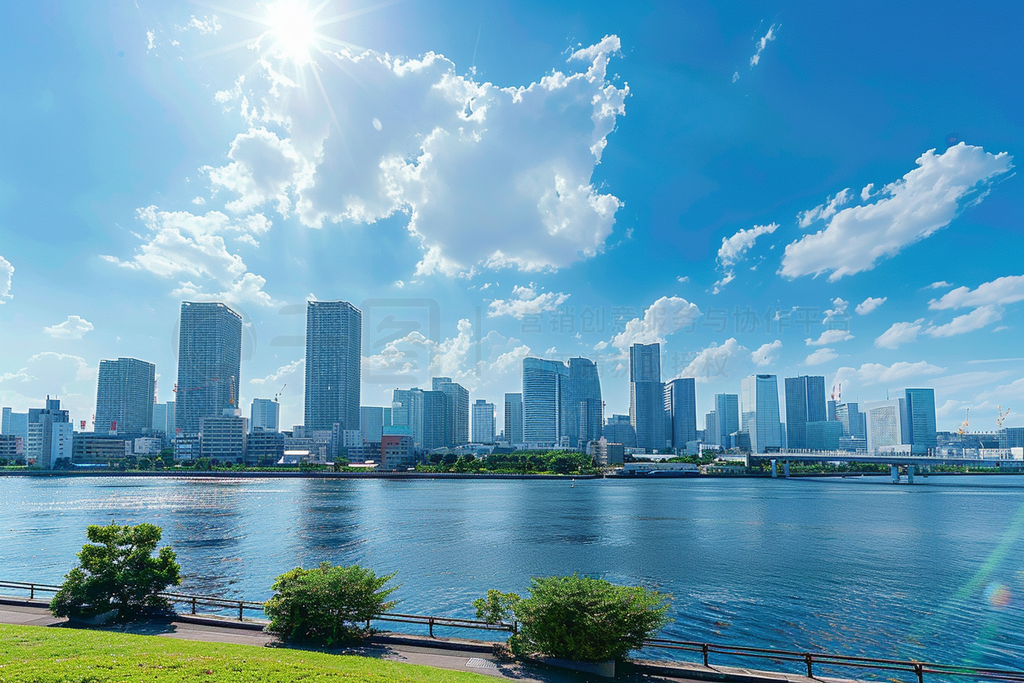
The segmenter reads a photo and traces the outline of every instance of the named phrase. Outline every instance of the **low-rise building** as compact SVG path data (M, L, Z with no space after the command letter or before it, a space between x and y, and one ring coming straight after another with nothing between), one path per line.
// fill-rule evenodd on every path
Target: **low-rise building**
M71 463L77 465L116 465L119 461L132 454L133 441L117 435L105 433L85 432L77 432L73 436Z
M416 466L415 455L411 435L391 434L383 434L381 442L381 469L397 471L403 470Z
M201 434L200 443L201 457L220 462L243 462L245 455L247 435L247 420L237 415L224 415L215 417L203 417L200 421Z

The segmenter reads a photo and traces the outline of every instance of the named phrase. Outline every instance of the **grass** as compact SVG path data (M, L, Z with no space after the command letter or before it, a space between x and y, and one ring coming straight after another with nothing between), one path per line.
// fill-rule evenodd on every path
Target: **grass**
M103 683L144 681L148 683L199 681L210 683L244 682L278 683L331 681L389 683L493 683L493 678L475 674L437 669L365 657L334 655L307 651L237 645L193 642L164 637L131 635L111 632L25 626L0 625L0 683Z

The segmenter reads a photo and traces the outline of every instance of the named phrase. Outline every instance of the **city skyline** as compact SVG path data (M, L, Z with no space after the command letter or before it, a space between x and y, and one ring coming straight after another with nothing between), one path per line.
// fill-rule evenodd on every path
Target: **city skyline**
M629 412L628 349L634 343L661 344L664 383L685 374L697 380L697 416L713 411L715 394L737 393L743 376L766 372L785 378L818 373L861 405L913 386L935 387L938 429L954 431L971 408L972 428L995 428L997 405L1010 409L1006 425L1024 426L1024 360L1017 351L1024 283L1020 265L1003 256L1024 250L1024 197L1015 168L1023 139L1014 117L1021 108L1020 67L1000 38L1021 24L1021 8L983 6L959 23L957 59L928 37L943 32L956 5L935 5L927 17L896 16L882 25L838 8L798 2L769 15L757 7L658 4L634 8L516 5L515 18L535 39L527 52L504 30L506 9L384 7L329 28L369 53L358 67L381 62L384 53L418 61L411 75L424 85L448 74L487 102L467 124L465 101L449 110L396 87L392 69L367 78L376 96L355 98L334 67L322 71L328 102L355 102L332 121L307 63L264 43L259 55L313 96L316 107L298 108L270 96L271 83L250 49L223 49L264 29L240 17L253 3L228 3L225 12L177 2L140 2L136 7L69 5L55 18L31 4L12 8L5 54L29 70L13 88L3 143L15 172L0 173L0 401L21 413L59 395L76 425L94 415L99 360L131 356L157 365L159 402L172 400L178 336L174 311L182 299L224 301L244 319L239 405L281 393L281 425L302 424L306 300L347 300L364 312L362 404L387 406L394 387L428 386L432 376L449 377L488 402L519 391L522 357L590 358L597 363L607 416ZM440 186L393 185L401 199L381 195L372 181L382 159L415 156L421 120L449 132L458 120L482 135L474 149L431 148L440 184L454 188L440 214L418 200ZM545 94L571 103L560 118L547 100L512 101L505 89L537 83L554 70L566 78ZM309 151L331 125L361 143L348 167L330 143L321 164ZM519 148L528 168L548 171L523 198L509 191L528 173L500 151ZM266 118L242 118L242 101L270 100ZM524 105L548 112L534 127L525 125ZM557 171L569 185L556 188L555 158L572 160ZM567 226L558 242L547 228L559 219ZM951 110L942 93L954 89L961 105ZM307 57L328 68L330 59L314 48ZM275 123L277 114L302 124L290 130ZM96 81L102 86L86 92L74 83ZM55 128L80 132L53 139Z

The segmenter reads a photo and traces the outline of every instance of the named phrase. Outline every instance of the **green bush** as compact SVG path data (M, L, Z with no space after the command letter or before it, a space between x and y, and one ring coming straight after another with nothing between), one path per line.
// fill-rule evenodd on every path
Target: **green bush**
M106 526L91 525L87 528L87 537L90 543L85 545L79 555L80 565L66 575L64 583L51 602L50 608L55 616L84 619L117 610L117 621L129 621L137 618L171 611L170 603L157 595L168 587L180 584L180 569L174 552L168 547L161 548L156 557L151 557L162 536L161 529L154 525L120 526L112 522Z
M487 592L487 597L473 601L473 605L476 609L477 618L485 621L489 624L497 624L509 620L513 615L513 608L521 599L517 593L505 593L492 589Z
M537 653L558 658L595 662L621 658L641 645L667 623L667 596L639 587L618 586L602 580L575 575L562 577L535 578L531 580L530 597L515 604L513 611L520 623L519 633L509 640L513 651L520 653Z
M264 609L271 623L265 629L285 641L309 643L329 647L361 638L368 634L367 621L393 608L396 603L387 599L398 587L385 587L395 575L377 576L372 570L355 565L347 567L334 566L326 562L313 569L296 568L278 577L273 587L275 595L265 603Z

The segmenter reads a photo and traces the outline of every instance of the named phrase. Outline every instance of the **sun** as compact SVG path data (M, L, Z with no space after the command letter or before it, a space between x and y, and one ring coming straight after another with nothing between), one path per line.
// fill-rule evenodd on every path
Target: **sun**
M267 15L265 23L269 28L268 32L273 42L270 48L282 58L301 65L312 61L311 50L316 47L317 40L315 12L310 9L307 3L302 0L278 0L266 6Z

